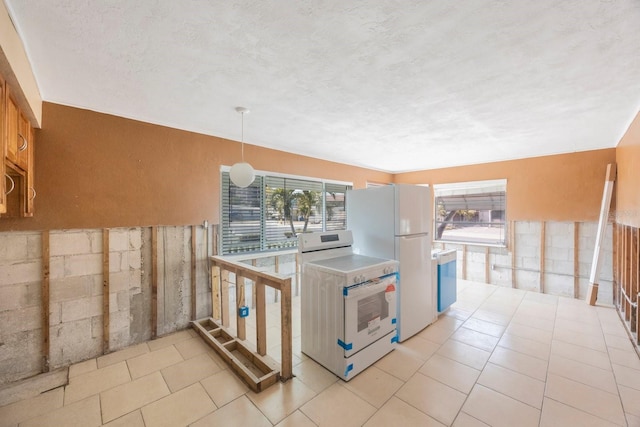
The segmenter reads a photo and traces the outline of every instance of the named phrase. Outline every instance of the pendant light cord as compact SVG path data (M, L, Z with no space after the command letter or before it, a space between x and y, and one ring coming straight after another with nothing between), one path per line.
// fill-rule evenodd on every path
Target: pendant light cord
M243 164L244 162L244 112L242 112L241 115L241 157Z

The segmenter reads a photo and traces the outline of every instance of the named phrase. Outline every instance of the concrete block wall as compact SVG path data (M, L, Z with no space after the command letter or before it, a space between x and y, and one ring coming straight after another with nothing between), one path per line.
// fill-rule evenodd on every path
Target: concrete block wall
M43 364L42 349L41 310L41 289L42 267L41 236L39 232L1 232L0 237L0 384L15 381L41 372Z
M490 265L488 282L500 286L513 286L512 270L515 266L515 282L518 289L540 292L541 278L540 267L542 223L538 221L519 221L514 223L510 244L515 244L515 258L510 247L489 247L488 261ZM574 222L545 222L544 275L544 292L549 294L574 297ZM439 249L456 249L458 253L457 271L458 277L462 278L466 269L466 280L486 282L486 247L482 246L437 243L433 246ZM594 222L584 222L578 224L578 253L579 289L578 298L582 299L586 298L598 224ZM601 272L599 280L598 302L604 304L612 304L613 260L613 227L609 223L604 237Z
M50 259L49 316L50 329L49 362L52 369L95 357L103 353L103 229L84 229L80 230L51 230L49 234ZM0 385L38 374L43 370L42 297L42 232L2 232L0 236ZM109 352L151 339L151 278L152 272L151 229L147 227L109 229ZM158 336L187 327L191 318L191 249L192 227L158 227ZM211 230L198 225L195 229L196 245L196 285L197 295L196 318L208 316L211 312L211 298L208 265L208 257L212 252Z

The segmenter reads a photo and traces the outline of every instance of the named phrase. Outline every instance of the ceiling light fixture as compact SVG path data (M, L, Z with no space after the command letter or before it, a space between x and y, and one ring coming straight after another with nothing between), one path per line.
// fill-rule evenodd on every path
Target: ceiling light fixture
M244 162L244 115L249 113L248 109L244 107L236 107L235 111L241 114L242 120L241 146L242 152L242 161L233 165L230 170L230 179L237 187L244 188L250 186L253 182L255 178L255 173L253 167L248 163Z

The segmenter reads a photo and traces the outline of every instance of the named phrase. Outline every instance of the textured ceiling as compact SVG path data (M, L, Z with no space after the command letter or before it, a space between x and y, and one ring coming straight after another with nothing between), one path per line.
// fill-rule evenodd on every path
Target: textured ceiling
M611 147L615 146L640 108L640 2L636 0L551 0L525 1L487 0L441 1L409 0L328 1L288 0L197 0L185 1L165 0L4 0L27 50L44 100L240 141L241 118L233 107L244 106L252 111L245 119L244 142L393 173Z

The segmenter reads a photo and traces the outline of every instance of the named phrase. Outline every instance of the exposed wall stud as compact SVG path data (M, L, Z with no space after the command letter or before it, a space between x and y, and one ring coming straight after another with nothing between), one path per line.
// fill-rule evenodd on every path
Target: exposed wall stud
M485 248L485 283L489 284L490 282L490 253L489 248L487 245Z
M48 230L42 232L42 290L42 307L41 311L42 321L42 336L43 372L49 372L50 368L50 283L50 235Z
M197 246L196 244L197 228L194 224L191 227L191 319L194 320L197 318L197 302L196 269L196 254Z
M246 323L245 318L240 316L240 308L245 305L245 278L240 275L236 273L236 323L237 337L242 340L246 340Z
M110 333L110 274L109 276L110 268L110 263L109 256L110 258L109 239L109 229L104 229L102 234L103 240L102 250L103 254L103 264L102 268L103 278L103 354L109 353Z
M151 229L152 251L152 268L151 291L151 338L153 339L157 337L158 323L158 248L158 227L154 226Z
M545 293L545 257L546 235L545 237L546 231L546 222L542 220L541 224L540 239L540 287L539 286L540 293Z
M515 221L510 221L510 235L511 259L511 273L512 287L517 289L516 275L517 277L516 270L516 240L515 225Z
M580 227L579 226L579 222L574 222L574 257L573 261L574 265L574 293L573 291L574 298L579 298L579 286L580 282L579 275L580 277L579 270L579 231Z

